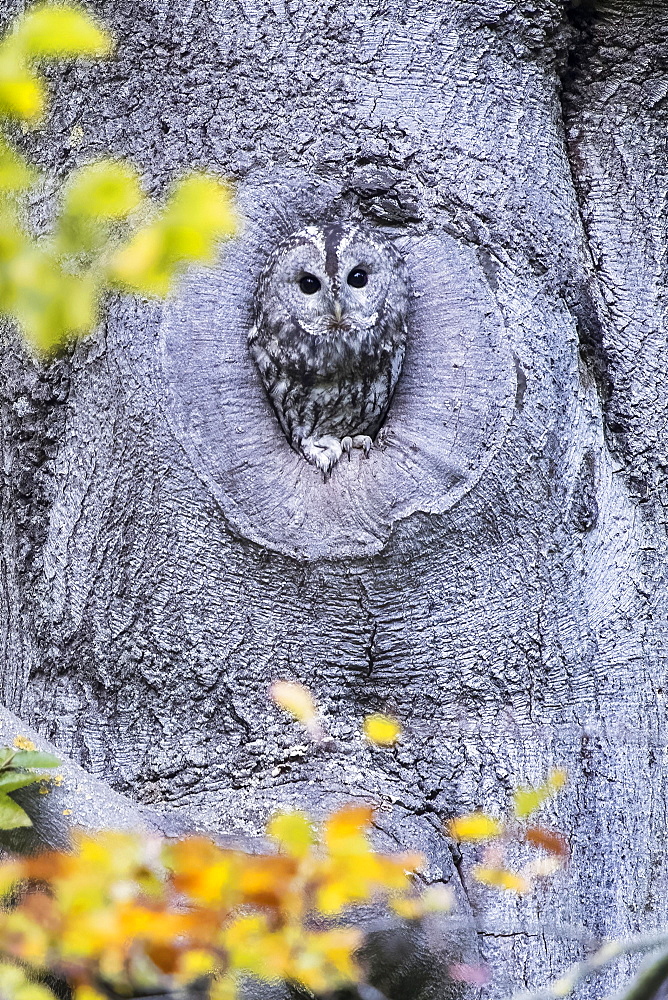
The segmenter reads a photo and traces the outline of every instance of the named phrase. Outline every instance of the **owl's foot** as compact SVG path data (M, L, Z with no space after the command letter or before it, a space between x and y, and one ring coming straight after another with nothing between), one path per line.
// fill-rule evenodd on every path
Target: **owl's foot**
M343 452L342 442L330 435L325 435L319 438L307 437L302 439L299 443L300 450L306 459L322 471L326 480L334 466L339 460Z
M363 450L364 456L368 458L372 447L372 440L370 436L366 435L356 435L351 439L352 447Z

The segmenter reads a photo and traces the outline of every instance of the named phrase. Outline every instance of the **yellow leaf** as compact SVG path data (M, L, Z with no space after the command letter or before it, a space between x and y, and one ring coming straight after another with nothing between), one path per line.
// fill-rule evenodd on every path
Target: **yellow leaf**
M317 716L317 709L310 691L302 684L286 681L277 681L272 684L270 691L271 696L276 705L293 715L298 721L306 725L314 720Z
M452 911L455 904L454 892L447 886L440 884L427 887L421 896L422 905L425 913L443 913Z
M88 275L78 277L64 272L56 258L41 250L38 243L26 243L21 247L16 247L10 260L3 260L4 255L0 247L0 273L4 262L4 282L0 281L0 309L17 320L30 344L39 354L47 355L60 346L68 334L88 332L97 322L97 288L94 280Z
M165 852L165 861L174 874L174 882L178 890L186 893L193 900L206 906L218 906L236 901L236 893L241 872L243 871L245 855L229 851L225 851L205 838L191 837L173 843Z
M567 781L567 771L564 769L552 769L548 778L548 783L553 791L557 791L563 787L564 787Z
M25 970L17 966L2 962L0 966L0 996L9 1000L55 1000L54 994L47 987L31 982Z
M289 951L281 934L271 932L267 918L263 915L241 916L225 929L222 940L228 955L231 969L254 974L263 979L285 978L290 958Z
M319 994L328 993L337 988L360 979L360 970L355 961L354 955L362 943L362 935L359 930L351 928L337 928L327 931L309 932L304 935L299 947L295 949L289 972L290 977L308 988L311 992Z
M528 787L518 787L513 794L515 816L521 819L526 818L539 808L549 795L549 791L546 791L544 786L536 788Z
M494 868L479 866L475 866L473 870L473 877L483 884L521 893L525 893L531 890L531 882L522 876L502 868Z
M56 1000L53 992L45 986L34 982L27 982L21 989L16 992L13 1000Z
M408 897L406 898L399 898L391 900L389 904L392 911L404 920L415 920L424 918L425 912L422 901L419 897Z
M3 861L0 864L0 897L6 895L10 890L20 879L22 870L19 862Z
M63 327L69 333L81 334L91 331L98 321L98 299L99 289L95 278L89 274L80 276L62 275L62 295Z
M165 297L170 291L175 279L188 263L195 262L213 263L216 257L216 247L219 239L235 231L236 223L227 188L215 178L198 174L186 178L177 184L161 215L148 225L134 234L127 243L112 258L109 265L109 278L125 288L145 294Z
M236 231L237 221L232 207L228 188L216 178L206 174L191 174L176 184L158 222L162 228L169 262L182 265L191 262L215 263L216 247L221 238L232 235Z
M237 996L237 981L233 976L229 975L215 977L209 986L208 995L209 1000L236 1000Z
M171 288L173 277L173 267L165 267L164 260L166 255L165 234L162 228L156 223L138 231L129 242L113 255L109 267L109 277L130 290L139 292L147 295L166 296Z
M11 37L12 44L17 46L29 57L69 58L78 56L87 57L107 56L112 50L112 37L88 14L82 9L69 4L47 3L32 7L17 21Z
M178 182L168 203L166 214L172 224L186 224L210 235L221 236L232 236L237 228L237 220L234 212L228 187L218 179L210 175L202 173L193 173Z
M305 813L296 811L288 813L280 813L273 817L267 828L268 835L278 842L286 853L293 857L298 858L306 856L314 842L314 832L310 818Z
M343 807L329 816L324 824L323 839L330 851L347 850L352 848L356 851L361 845L368 851L367 833L372 821L374 811L372 805L357 805L351 804Z
M0 113L29 122L36 122L41 118L45 107L45 90L42 80L13 52L7 49L6 43L0 49Z
M502 830L502 825L499 821L480 811L450 820L448 824L448 833L455 839L462 841L479 841L491 839L499 835Z
M180 956L178 972L175 978L180 983L187 983L213 972L215 968L215 958L211 952L201 949L192 949L187 951Z
M109 160L101 160L82 167L71 174L65 190L64 206L66 211L73 214L106 219L118 219L125 218L140 205L144 197L141 188L137 171L133 167L121 162Z
M366 716L363 726L366 738L372 743L383 746L387 746L395 744L401 735L401 727L395 719L383 714L377 713Z
M105 995L99 992L89 985L85 984L75 988L73 996L73 1000L105 1000Z

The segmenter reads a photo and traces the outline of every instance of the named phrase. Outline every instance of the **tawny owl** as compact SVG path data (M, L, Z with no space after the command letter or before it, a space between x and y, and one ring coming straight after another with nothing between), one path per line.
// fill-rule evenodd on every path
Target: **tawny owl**
M340 222L322 226L311 226L292 235L273 250L259 279L255 309L255 323L249 335L249 348L281 426L292 447L327 475L344 453L357 446L367 455L386 414L403 365L408 330L409 284L406 266L398 252L384 239L353 224Z

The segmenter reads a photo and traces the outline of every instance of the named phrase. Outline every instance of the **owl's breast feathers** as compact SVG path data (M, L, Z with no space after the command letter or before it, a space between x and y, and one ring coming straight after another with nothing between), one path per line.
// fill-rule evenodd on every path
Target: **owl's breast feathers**
M284 432L296 449L303 438L329 435L338 438L359 435L375 436L386 413L401 370L406 342L407 318L395 314L389 323L381 321L368 329L340 329L318 336L308 333L288 317L272 324L265 316L252 330L249 337L250 353L257 366L267 393Z

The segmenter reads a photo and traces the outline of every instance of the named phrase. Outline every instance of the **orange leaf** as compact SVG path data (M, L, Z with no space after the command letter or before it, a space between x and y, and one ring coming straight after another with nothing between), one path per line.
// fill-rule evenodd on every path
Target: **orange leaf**
M244 867L237 875L244 902L255 906L279 909L288 894L297 870L297 863L295 859L287 856L265 856L247 857Z
M146 949L146 954L157 967L162 972L169 975L174 973L179 967L179 951L172 944L148 942Z
M551 853L563 858L567 857L569 853L568 843L561 834L539 827L531 827L527 829L525 836L526 841Z
M369 851L367 832L373 818L373 807L368 805L347 805L334 813L327 819L324 825L323 841L331 852L336 854L352 852L356 853Z

